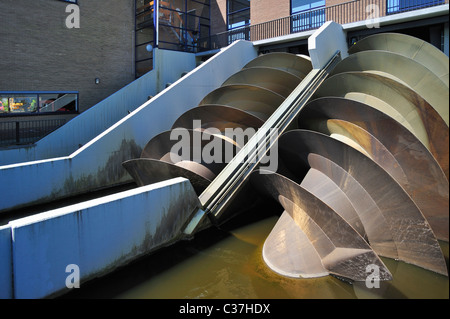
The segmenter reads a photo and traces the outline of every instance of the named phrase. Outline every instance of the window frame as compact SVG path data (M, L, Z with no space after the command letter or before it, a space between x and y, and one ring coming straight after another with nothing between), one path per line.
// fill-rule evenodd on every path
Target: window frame
M293 4L294 0L290 0L290 9L291 15L295 15L301 13L310 11L323 8L326 6L326 0L310 0L309 7L309 8L304 9L295 11L294 13L293 8L294 10ZM311 6L312 3L320 3L318 2L323 2L323 4L318 6L312 7Z
M326 0L309 0L309 3L303 5L295 8L304 8L299 10L294 11L293 4L294 0L290 0L291 24L291 32L294 33L305 31L318 28L326 22ZM312 4L317 4L313 8ZM308 6L308 8L304 7Z
M251 25L251 16L250 9L251 11L250 0L249 2L249 6L245 8L237 10L237 11L230 12L230 2L235 0L227 0L226 4L227 6L226 11L227 9L227 31L230 31L238 29L247 27ZM232 27L230 27L230 16L243 12L248 10L249 11L248 18L248 23L244 23L243 25Z
M417 0L412 3L405 4L403 0L387 0L386 3L386 14L389 15L406 12L412 11L433 6L438 5L445 4L445 0Z

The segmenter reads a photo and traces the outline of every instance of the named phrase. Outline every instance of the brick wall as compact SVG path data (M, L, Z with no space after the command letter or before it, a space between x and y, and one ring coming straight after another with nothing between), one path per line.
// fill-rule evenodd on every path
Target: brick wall
M67 29L65 22L70 13L64 12L69 3L55 0L32 1L28 0L0 0L0 91L79 91L79 107L82 112L134 80L134 34L134 8L133 1L127 0L104 1L78 0L81 24L79 29ZM95 84L95 78L100 78L100 84Z
M290 0L282 0L278 1L266 0L251 0L251 24L253 25L277 19L286 17L290 15Z
M341 24L349 23L359 21L363 21L369 18L374 18L378 13L379 17L386 15L386 0L363 0L359 1L343 0L326 0L326 4L327 8L326 11L327 21L331 20ZM378 9L371 7L367 7L370 5L375 5Z
M227 31L227 0L217 0L215 1L211 1L211 35Z

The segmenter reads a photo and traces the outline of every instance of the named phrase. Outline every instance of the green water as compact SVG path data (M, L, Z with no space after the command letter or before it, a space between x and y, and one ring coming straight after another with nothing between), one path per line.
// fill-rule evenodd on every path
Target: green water
M206 298L244 299L248 298L265 299L290 299L294 298L331 299L416 298L449 299L449 281L447 277L401 262L385 258L383 260L395 279L388 282L382 282L379 288L366 288L364 283L349 284L331 276L314 279L296 279L283 277L273 272L265 265L261 254L264 241L278 219L277 215L268 215L261 219L245 224L232 225L220 230L214 228L198 234L194 240L187 242L182 242L146 257L103 278L82 284L81 288L64 296L64 298L174 299L185 298L191 299ZM442 246L448 264L448 244Z

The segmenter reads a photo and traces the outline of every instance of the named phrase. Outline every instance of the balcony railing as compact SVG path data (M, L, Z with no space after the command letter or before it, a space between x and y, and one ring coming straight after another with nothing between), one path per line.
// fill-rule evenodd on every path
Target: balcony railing
M0 122L0 147L13 145L32 144L39 140L58 128L65 124L66 120L64 119L50 119L48 120L14 121Z
M209 50L218 49L226 46L239 39L254 41L262 40L317 29L329 20L341 24L351 23L379 17L410 11L441 5L449 2L449 0L355 0L344 3L303 12L287 17L241 28L217 34L206 39L200 39L200 50Z

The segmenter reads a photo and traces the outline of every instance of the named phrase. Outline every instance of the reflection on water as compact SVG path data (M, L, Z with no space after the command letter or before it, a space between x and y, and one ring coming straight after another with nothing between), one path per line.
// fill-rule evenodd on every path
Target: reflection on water
M369 298L449 298L449 281L447 277L401 262L385 258L383 260L395 279L389 282L382 282L379 288L367 289L364 283L349 284L331 276L314 279L296 279L280 276L266 267L261 254L264 241L279 217L272 215L243 226L233 227L223 230L212 229L199 234L193 241L180 243L145 258L99 280L85 284L78 290L63 296L69 298L150 298L154 299L195 298L220 298L231 299L254 298L275 299L306 298L310 299ZM448 264L448 243L442 247Z

